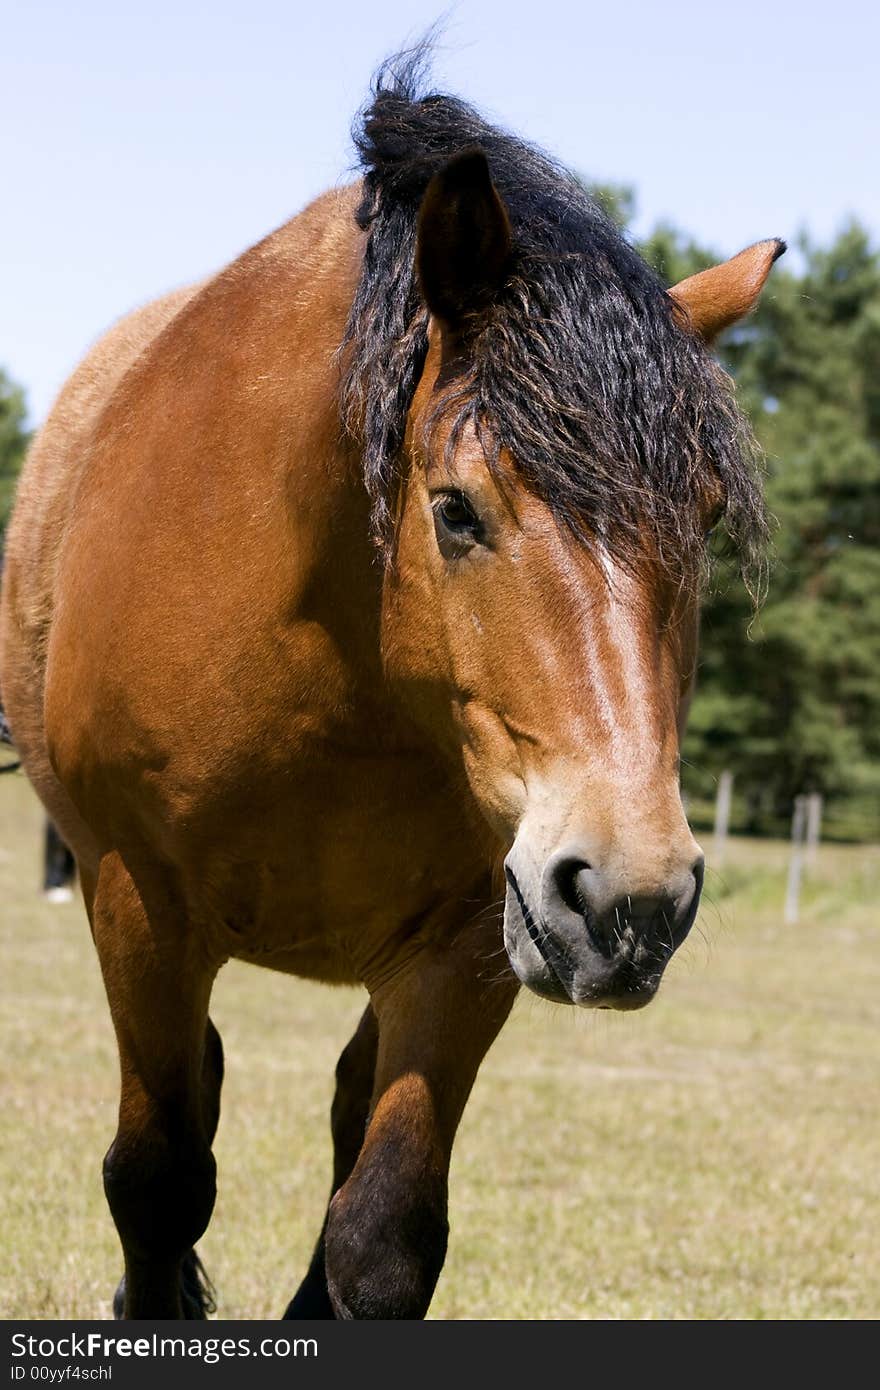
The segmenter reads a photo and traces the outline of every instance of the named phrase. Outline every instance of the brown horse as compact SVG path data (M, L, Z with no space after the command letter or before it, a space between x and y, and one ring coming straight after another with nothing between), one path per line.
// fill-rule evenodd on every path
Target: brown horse
M211 279L141 310L114 327L73 375L29 455L9 537L2 612L2 691L25 770L76 856L122 1064L118 1130L104 1162L104 1185L126 1260L116 1312L132 1319L205 1315L195 1244L212 1214L223 1048L208 1013L213 980L229 957L324 981L363 983L370 1002L336 1072L333 1195L309 1273L287 1312L290 1317L423 1317L445 1257L447 1176L453 1137L480 1063L507 1016L520 982L559 1002L631 1010L647 1003L697 911L703 861L680 806L679 737L694 673L705 536L718 517L748 558L760 543L764 514L750 438L706 342L752 307L782 244L767 240L667 292L570 175L449 96L418 96L412 64L379 83L358 135L364 177L325 196Z

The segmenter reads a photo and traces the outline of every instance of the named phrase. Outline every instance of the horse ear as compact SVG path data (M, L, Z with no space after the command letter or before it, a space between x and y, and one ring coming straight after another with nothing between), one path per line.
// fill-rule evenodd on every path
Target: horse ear
M684 312L686 324L709 344L721 331L746 315L754 308L773 264L786 251L786 242L775 238L757 243L727 261L686 278L670 289L669 294Z
M420 285L429 310L452 329L460 325L465 317L486 304L501 285L513 245L508 214L491 178L485 154L476 147L457 154L431 180L424 195L418 218L416 264Z

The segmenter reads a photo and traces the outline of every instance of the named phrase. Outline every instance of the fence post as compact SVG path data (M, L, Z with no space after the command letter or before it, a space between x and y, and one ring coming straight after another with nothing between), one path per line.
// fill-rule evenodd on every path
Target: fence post
M821 793L811 793L807 799L806 846L806 854L805 859L807 864L813 864L816 858L820 837L823 803L823 799Z
M794 924L798 921L799 909L799 896L804 855L804 840L806 823L807 801L806 796L800 795L795 798L793 814L791 837L792 845L785 904L784 917L785 924Z
M733 778L733 772L726 770L721 773L719 780L716 799L714 833L714 867L719 868L723 863L731 809Z

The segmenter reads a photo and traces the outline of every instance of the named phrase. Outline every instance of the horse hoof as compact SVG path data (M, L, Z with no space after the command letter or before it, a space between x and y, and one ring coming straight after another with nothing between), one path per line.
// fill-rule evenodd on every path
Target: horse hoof
M191 1249L182 1261L180 1280L180 1297L183 1318L187 1320L206 1320L208 1316L216 1311L216 1300L215 1291L196 1252ZM124 1319L126 1281L124 1273L115 1291L112 1303L113 1318L117 1320Z
M203 1320L216 1311L216 1297L214 1288L195 1250L190 1250L182 1262L180 1289L183 1317L189 1320Z
M325 1281L322 1285L312 1286L306 1281L289 1304L281 1320L307 1321L336 1319Z

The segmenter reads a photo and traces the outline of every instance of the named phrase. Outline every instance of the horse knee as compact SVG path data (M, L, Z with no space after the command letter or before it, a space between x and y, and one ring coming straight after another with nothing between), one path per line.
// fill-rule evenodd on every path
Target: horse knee
M446 1256L448 1233L445 1184L431 1184L401 1200L395 1193L384 1194L369 1182L352 1191L341 1189L330 1203L326 1234L326 1268L328 1288L337 1317L344 1319L419 1319L425 1316Z
M210 1149L201 1144L175 1149L166 1143L136 1142L118 1135L105 1156L103 1170L105 1194L127 1255L147 1260L181 1258L203 1234L208 1224L216 1196L216 1163Z

